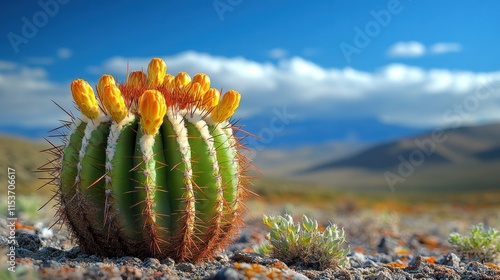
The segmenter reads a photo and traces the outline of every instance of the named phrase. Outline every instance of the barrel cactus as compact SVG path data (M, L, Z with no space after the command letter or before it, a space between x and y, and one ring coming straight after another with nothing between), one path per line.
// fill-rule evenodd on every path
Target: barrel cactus
M50 152L56 157L46 169L53 177L52 183L56 185L56 197L58 201L58 215L61 221L66 224L83 251L107 257L129 255L141 257L172 258L177 261L190 261L195 262L211 258L215 252L227 244L242 223L242 199L245 193L246 173L249 164L242 152L243 146L236 132L243 131L229 120L240 103L240 93L231 89L222 96L218 90L210 87L210 78L201 72L192 78L183 71L175 76L166 73L166 64L162 59L153 58L148 66L147 74L141 71L130 72L125 83L117 83L111 75L103 75L98 81L95 96L93 88L83 79L73 80L70 86L73 98L81 113L81 117L73 117L62 126L69 129L63 136L63 146L55 146Z

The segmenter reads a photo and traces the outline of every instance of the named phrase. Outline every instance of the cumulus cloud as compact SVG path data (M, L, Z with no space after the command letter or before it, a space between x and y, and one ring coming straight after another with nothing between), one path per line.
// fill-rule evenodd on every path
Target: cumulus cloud
M421 43L416 41L410 41L408 42L398 42L394 44L389 48L387 52L388 56L393 57L419 57L430 54L435 55L439 55L448 53L459 52L463 49L460 43L442 42L436 43L428 47Z
M25 60L26 64L31 65L45 66L52 65L57 62L58 58L60 60L68 59L72 55L72 51L66 48L59 48L54 56L32 57L27 57Z
M17 125L21 127L31 128L38 127L54 127L58 125L58 120L63 119L67 119L67 117L51 100L55 101L66 108L71 109L73 108L69 87L65 84L60 84L53 82L48 79L48 73L43 68L35 67L29 67L10 62L8 69L0 67L0 126L8 126Z
M398 42L391 46L388 51L388 55L392 57L419 57L424 55L426 51L425 47L422 43L414 41L409 41L411 42Z
M477 123L500 120L500 72L482 73L444 69L434 69L428 70L403 64L390 64L370 73L350 68L325 68L303 58L295 57L283 59L276 63L260 63L240 57L229 58L194 52L185 52L169 57L163 57L167 62L169 73L175 74L180 71L187 71L191 76L201 71L211 76L212 86L223 90L236 89L242 93L242 101L236 117L247 117L258 116L271 118L275 108L282 109L285 105L288 113L297 115L299 119L318 118L335 120L356 117L372 117L389 124L418 127L455 126L460 119L460 124ZM5 62L0 62L0 112L9 118L0 118L0 122L8 122L14 120L25 125L47 123L61 117L61 113L49 100L54 99L66 107L73 108L67 83L61 84L54 83L48 80L46 71L38 68L27 68L18 65L14 70L2 70L1 65L10 65ZM147 69L150 58L140 58L112 57L88 69L94 73L110 73L123 82L128 66L128 70Z

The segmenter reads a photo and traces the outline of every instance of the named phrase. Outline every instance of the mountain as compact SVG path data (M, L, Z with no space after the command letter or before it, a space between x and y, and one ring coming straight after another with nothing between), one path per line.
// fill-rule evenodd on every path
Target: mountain
M436 130L421 135L375 145L349 157L327 161L300 170L293 175L297 179L333 184L340 187L395 190L400 189L411 190L416 188L433 190L468 189L500 189L500 177L498 173L500 169L500 124L441 130Z

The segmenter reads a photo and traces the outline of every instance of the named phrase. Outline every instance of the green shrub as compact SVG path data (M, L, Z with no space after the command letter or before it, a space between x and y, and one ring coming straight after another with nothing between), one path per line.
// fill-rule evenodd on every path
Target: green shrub
M492 262L499 261L500 255L500 232L493 228L486 230L484 229L483 224L480 224L473 226L469 236L462 236L457 233L450 234L448 241L461 256L469 260L473 260L483 262Z
M321 269L344 266L348 264L347 256L349 252L349 248L344 248L345 236L344 230L338 228L335 224L331 224L322 231L318 228L318 222L304 215L300 223L295 224L292 217L288 214L283 217L281 215L269 217L263 214L263 221L271 230L267 237L269 242L256 248L256 252L268 255L279 259L288 264L302 265L316 269Z

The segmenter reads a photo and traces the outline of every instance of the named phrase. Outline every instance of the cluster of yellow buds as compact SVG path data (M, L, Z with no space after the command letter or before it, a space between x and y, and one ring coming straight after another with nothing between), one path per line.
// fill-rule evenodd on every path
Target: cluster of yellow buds
M70 84L73 97L82 114L91 119L95 119L102 114L108 114L114 122L119 123L130 113L138 115L142 121L144 133L155 134L161 125L167 110L181 110L185 109L191 112L198 110L209 116L214 123L220 123L231 117L239 105L241 96L236 90L229 90L221 97L219 90L210 87L210 77L203 73L198 73L192 79L186 72L180 72L175 76L166 73L167 67L166 63L160 58L153 58L147 67L147 75L142 71L134 71L129 74L126 82L118 85L111 75L103 75L99 80L97 86L97 95L104 107L100 107L92 88L85 80L77 79Z

